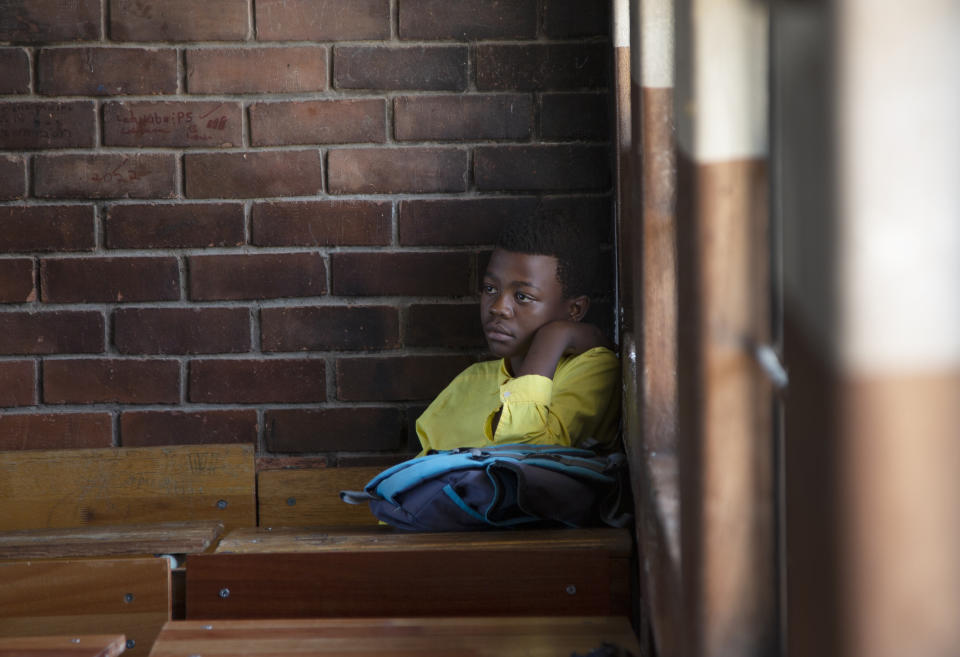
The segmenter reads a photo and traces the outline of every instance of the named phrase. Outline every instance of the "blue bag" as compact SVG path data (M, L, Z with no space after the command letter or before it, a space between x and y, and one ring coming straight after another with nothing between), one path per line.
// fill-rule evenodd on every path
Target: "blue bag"
M558 526L581 527L604 523L614 526L627 526L632 516L624 510L629 487L624 455L617 453L600 457L590 450L549 445L510 444L478 448L465 448L436 452L395 465L374 477L362 491L342 491L341 500L353 504L369 502L372 513L381 520L400 529L434 531L456 531L524 526Z

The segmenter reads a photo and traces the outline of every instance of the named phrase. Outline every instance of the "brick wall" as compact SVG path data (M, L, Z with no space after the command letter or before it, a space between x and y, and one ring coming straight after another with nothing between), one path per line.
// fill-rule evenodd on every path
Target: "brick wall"
M416 442L411 428L417 414L454 374L484 353L477 318L477 273L502 222L541 203L569 207L611 242L608 3L551 0L0 0L0 449L167 444L181 442L256 442L263 458L295 456L338 464L409 451Z

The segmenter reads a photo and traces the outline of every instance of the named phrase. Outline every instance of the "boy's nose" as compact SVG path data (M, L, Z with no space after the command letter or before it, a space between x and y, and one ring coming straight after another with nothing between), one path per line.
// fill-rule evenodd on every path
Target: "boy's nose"
M512 316L512 309L507 298L504 296L499 296L492 304L490 308L490 312L495 315L506 317Z

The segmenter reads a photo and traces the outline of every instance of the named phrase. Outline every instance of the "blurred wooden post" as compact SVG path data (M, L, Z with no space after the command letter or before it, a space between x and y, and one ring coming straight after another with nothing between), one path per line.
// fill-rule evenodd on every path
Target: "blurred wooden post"
M773 654L776 647L777 630L772 401L772 384L753 356L755 348L770 341L770 288L767 187L768 119L767 67L768 15L766 4L747 0L682 0L677 2L676 82L678 238L679 451L684 637L683 654L693 657L747 657Z
M785 347L792 382L786 417L788 599L789 655L829 654L841 657L944 656L960 651L960 515L957 510L960 497L960 254L960 75L960 7L948 0L926 0L910 3L846 0L836 3L779 3L777 15L777 70L782 96L778 135L783 146L780 180L784 231Z

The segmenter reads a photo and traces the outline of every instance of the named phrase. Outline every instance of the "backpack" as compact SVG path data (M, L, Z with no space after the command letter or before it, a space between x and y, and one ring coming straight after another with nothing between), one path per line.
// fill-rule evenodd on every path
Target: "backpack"
M632 518L624 509L629 488L625 457L620 452L600 457L590 450L551 445L508 444L479 448L464 448L435 452L400 463L378 474L360 491L341 491L341 500L353 504L369 502L372 513L379 519L402 530L455 531L533 526L540 527L558 526L581 527L604 523L619 527L626 526Z

